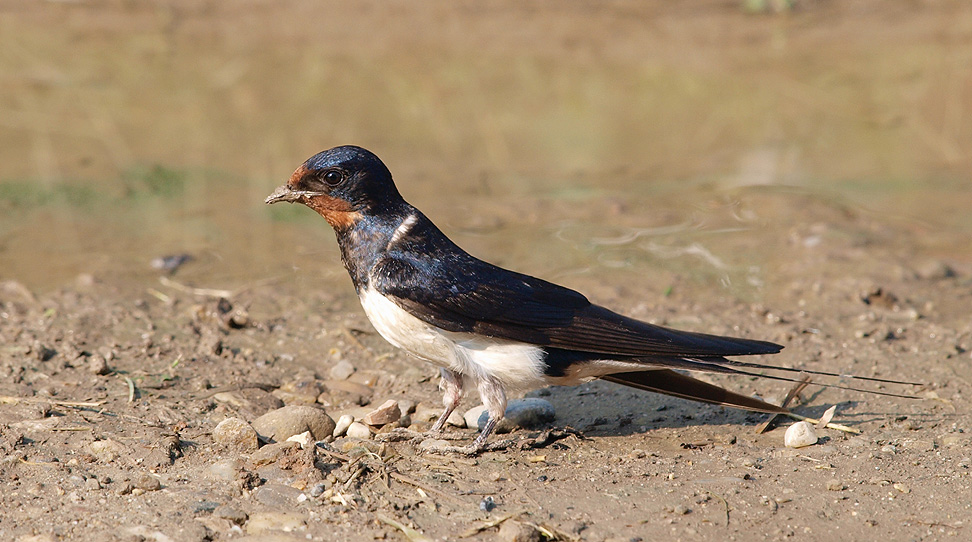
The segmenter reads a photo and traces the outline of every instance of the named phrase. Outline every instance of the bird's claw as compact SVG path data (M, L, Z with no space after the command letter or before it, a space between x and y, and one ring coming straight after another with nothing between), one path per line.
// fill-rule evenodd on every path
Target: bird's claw
M484 452L505 450L513 446L515 442L509 439L479 445L476 441L466 446L442 445L434 442L427 446L422 447L428 453L445 455L452 454L474 456Z

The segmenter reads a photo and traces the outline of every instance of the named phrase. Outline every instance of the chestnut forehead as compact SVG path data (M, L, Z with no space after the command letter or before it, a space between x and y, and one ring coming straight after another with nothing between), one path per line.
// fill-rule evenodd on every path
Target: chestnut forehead
M300 167L296 169L290 178L287 184L290 186L297 186L300 182L310 171L305 165L301 165Z

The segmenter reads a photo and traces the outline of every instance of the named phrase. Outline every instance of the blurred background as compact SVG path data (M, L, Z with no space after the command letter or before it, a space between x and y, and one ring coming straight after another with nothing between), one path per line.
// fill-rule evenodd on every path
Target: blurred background
M604 293L603 297L646 288L663 295L685 282L707 284L741 298L762 297L786 276L870 273L927 258L964 270L972 264L972 5L965 0L759 1L461 2L345 1L68 1L4 0L0 5L0 279L15 279L36 290L54 289L84 272L122 284L157 276L151 259L184 252L194 258L177 276L192 285L233 288L275 280L300 287L330 280L351 294L327 223L302 206L265 206L262 200L308 156L338 144L359 144L377 153L391 169L402 193L470 251L498 263ZM799 268L787 267L800 252Z

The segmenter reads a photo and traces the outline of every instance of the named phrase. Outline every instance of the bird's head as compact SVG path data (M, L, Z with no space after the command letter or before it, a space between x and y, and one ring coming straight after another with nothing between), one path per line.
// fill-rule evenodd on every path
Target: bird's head
M378 214L404 202L395 186L388 169L376 155L363 148L355 146L340 146L316 154L303 163L292 175L287 183L277 188L265 201L269 204L283 201L304 204L320 214L337 230L348 229L363 217Z

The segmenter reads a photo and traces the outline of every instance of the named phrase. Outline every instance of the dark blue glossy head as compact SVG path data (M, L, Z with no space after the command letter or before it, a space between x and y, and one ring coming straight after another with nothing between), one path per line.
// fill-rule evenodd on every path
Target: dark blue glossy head
M355 223L364 216L372 216L395 211L405 204L395 185L388 169L376 155L366 149L355 146L340 146L318 153L310 158L294 172L287 184L278 188L265 202L272 203L283 201L303 203L321 214L335 228L345 228Z

